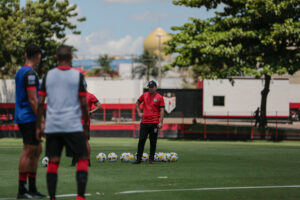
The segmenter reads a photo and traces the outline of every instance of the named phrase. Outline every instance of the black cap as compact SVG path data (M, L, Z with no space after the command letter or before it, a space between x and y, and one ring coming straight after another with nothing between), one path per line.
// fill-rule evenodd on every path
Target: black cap
M157 87L157 85L155 81L151 80L151 82L150 80L147 86L150 88Z

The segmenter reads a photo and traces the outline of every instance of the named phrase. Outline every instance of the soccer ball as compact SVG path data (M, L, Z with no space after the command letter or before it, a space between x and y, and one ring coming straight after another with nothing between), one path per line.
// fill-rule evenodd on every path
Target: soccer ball
M122 153L121 157L120 158L122 162L132 162L134 160L134 156L130 153Z
M174 152L172 152L170 153L171 157L174 156L178 157L178 154Z
M120 157L121 162L128 162L128 155L131 153L122 153Z
M146 161L149 159L149 155L147 153L143 153L142 160L143 161L145 162Z
M128 153L122 153L120 157L121 162L124 162L125 158L125 155Z
M114 162L117 161L118 157L116 153L112 152L108 154L108 159L110 162Z
M167 153L163 153L161 156L161 161L166 162L170 161L169 160L169 155Z
M135 159L134 158L133 154L129 153L127 153L125 157L125 162L131 162Z
M154 161L158 162L159 160L160 162L159 156L158 152L157 154L156 152L154 156Z
M128 159L127 157L128 161L129 162L133 162L134 160L134 155L132 154L127 155Z
M43 167L47 167L49 162L49 158L48 157L44 157L42 160L42 165Z
M178 160L178 156L174 155L172 155L170 159L170 162L176 162Z
M106 155L105 154L101 152L102 153L99 153L96 157L97 161L100 162L104 162L106 159Z
M159 152L158 155L158 159L159 161L163 161L164 156L165 158L165 153L161 152Z
M166 157L167 161L170 161L171 159L171 154L170 153L166 153Z

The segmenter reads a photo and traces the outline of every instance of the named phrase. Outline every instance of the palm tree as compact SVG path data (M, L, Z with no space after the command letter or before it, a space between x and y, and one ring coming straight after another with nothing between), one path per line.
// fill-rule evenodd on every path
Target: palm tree
M137 74L140 80L143 76L146 76L147 81L151 80L150 79L150 75L154 77L157 77L158 75L158 69L156 65L158 58L156 55L149 52L145 50L141 56L137 59L137 60L142 64L134 68L134 74Z
M112 78L115 73L115 72L110 66L110 65L114 60L115 59L110 57L106 54L102 55L101 54L97 60L98 65L99 64L101 68L97 69L97 72L95 73L106 74L104 75L108 74Z

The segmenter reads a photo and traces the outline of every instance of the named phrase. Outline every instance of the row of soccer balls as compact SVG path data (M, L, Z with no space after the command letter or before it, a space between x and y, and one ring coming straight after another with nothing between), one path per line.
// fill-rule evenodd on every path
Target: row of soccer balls
M155 153L154 157L154 161L161 162L176 162L178 159L179 158L177 153L173 152L169 153L158 152L160 153ZM112 152L107 155L107 157L105 153L100 153L96 156L96 160L99 162L103 162L106 160L111 161L109 162L114 162L118 160L118 156L116 153ZM122 153L120 157L121 162L132 162L136 160L137 158L137 153L134 155L130 153ZM47 167L48 166L49 158L48 157L44 157L42 160L42 165L43 167ZM143 153L142 160L142 161L146 162L145 161L149 160L149 154L147 153Z
M178 154L174 152L168 153L158 152L160 153L155 153L154 157L154 161L161 162L174 162L178 160ZM118 155L115 153L113 152L109 153L106 157L106 154L101 152L96 157L97 161L99 162L103 162L106 160L111 161L109 162L114 162L118 160ZM134 155L130 153L122 153L120 157L121 162L132 162L136 160L137 158L137 153ZM144 153L143 152L142 161L146 162L145 161L149 160L149 155L148 153Z

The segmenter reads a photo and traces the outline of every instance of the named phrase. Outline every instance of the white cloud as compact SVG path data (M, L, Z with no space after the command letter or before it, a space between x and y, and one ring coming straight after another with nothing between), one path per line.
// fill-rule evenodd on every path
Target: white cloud
M137 3L152 2L169 2L167 1L171 2L173 0L104 0L104 2L111 3Z
M97 58L100 54L119 55L123 55L138 54L142 53L143 49L143 44L144 38L142 37L133 38L131 35L127 35L122 38L118 39L113 39L113 34L110 30L104 29L98 32L93 32L87 36L75 35L67 35L67 40L66 44L73 45L78 51L75 53L79 56L83 56L93 58Z

